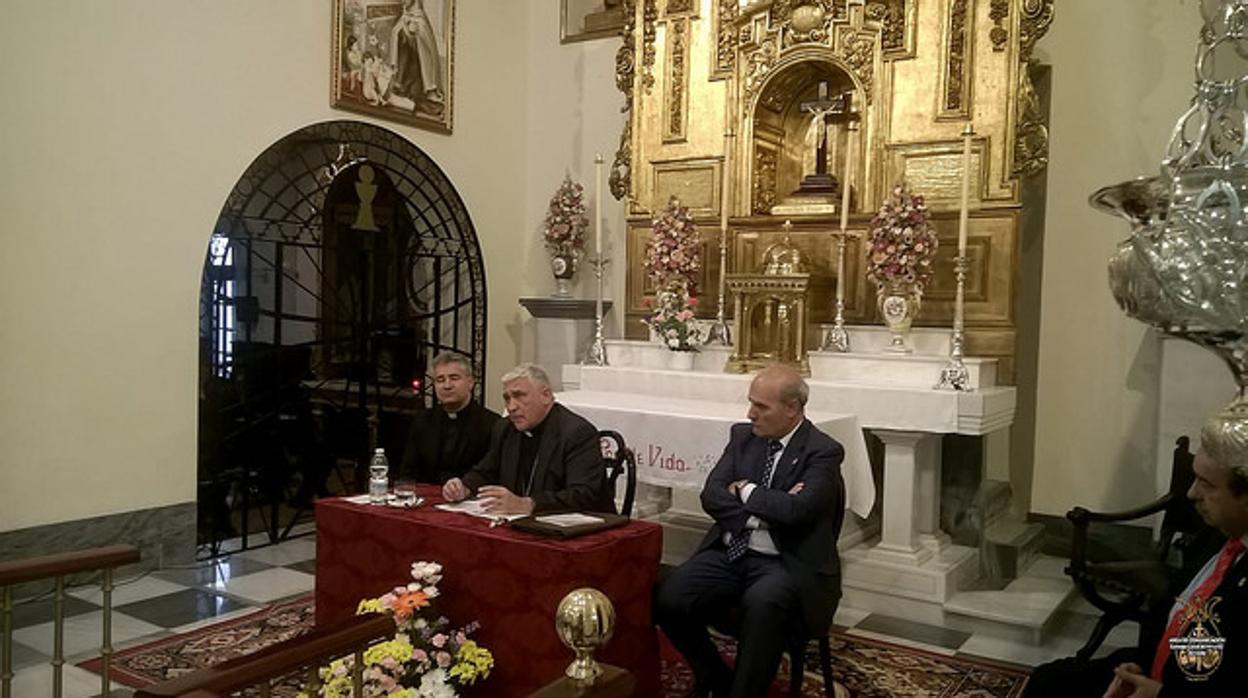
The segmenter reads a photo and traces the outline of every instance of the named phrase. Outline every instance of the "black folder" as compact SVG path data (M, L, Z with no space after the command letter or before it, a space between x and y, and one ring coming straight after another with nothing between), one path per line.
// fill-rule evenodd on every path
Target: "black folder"
M554 513L524 516L511 522L510 526L515 529L540 536L567 539L625 525L630 521L629 517L615 514L591 513L586 512L584 515L601 519L601 521L570 526L562 526L538 520Z

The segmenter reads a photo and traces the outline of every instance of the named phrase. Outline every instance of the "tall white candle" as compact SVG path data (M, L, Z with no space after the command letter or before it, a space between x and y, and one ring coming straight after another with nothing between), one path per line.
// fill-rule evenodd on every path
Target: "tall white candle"
M604 160L600 152L595 157L595 184L596 186L594 207L595 211L595 255L599 263L601 263L602 257L602 234L603 200L602 170Z
M850 185L853 169L853 156L855 149L853 134L856 130L855 122L850 122L846 136L845 163L844 175L841 183L842 189L840 228L842 235L847 231L850 202Z
M958 253L959 257L964 257L966 252L968 231L971 157L972 138L974 134L973 125L968 123L962 133L963 137L961 199L959 224Z

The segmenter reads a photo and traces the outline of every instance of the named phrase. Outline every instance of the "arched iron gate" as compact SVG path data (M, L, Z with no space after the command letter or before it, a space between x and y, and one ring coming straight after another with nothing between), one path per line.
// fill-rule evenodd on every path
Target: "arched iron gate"
M486 292L480 247L466 207L446 175L430 158L403 137L377 126L351 120L310 125L276 142L255 159L229 195L213 231L204 267L200 315L200 536L215 555L243 512L242 546L247 547L247 518L259 504L270 543L287 535L312 495L324 492L334 473L341 488L352 489L372 447L383 446L397 461L411 414L436 400L426 377L433 357L442 350L461 352L481 371L486 359Z

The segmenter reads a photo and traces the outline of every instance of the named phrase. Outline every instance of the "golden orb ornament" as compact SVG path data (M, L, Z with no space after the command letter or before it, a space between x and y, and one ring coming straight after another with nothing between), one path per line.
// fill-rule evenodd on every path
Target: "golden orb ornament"
M823 27L826 15L824 10L819 4L808 4L794 8L791 15L790 26L800 34L807 34Z
M611 639L615 624L615 611L612 603L606 595L594 588L579 588L566 595L560 603L556 611L555 626L561 641L575 653L575 658L565 671L566 675L581 685L591 685L603 670L593 657L594 650L604 646Z

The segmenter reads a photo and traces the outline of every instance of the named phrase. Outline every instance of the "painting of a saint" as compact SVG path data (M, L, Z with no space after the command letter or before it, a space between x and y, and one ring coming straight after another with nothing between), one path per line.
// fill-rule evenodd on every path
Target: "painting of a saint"
M449 133L452 127L454 0L334 0L334 61L331 90L333 106Z

